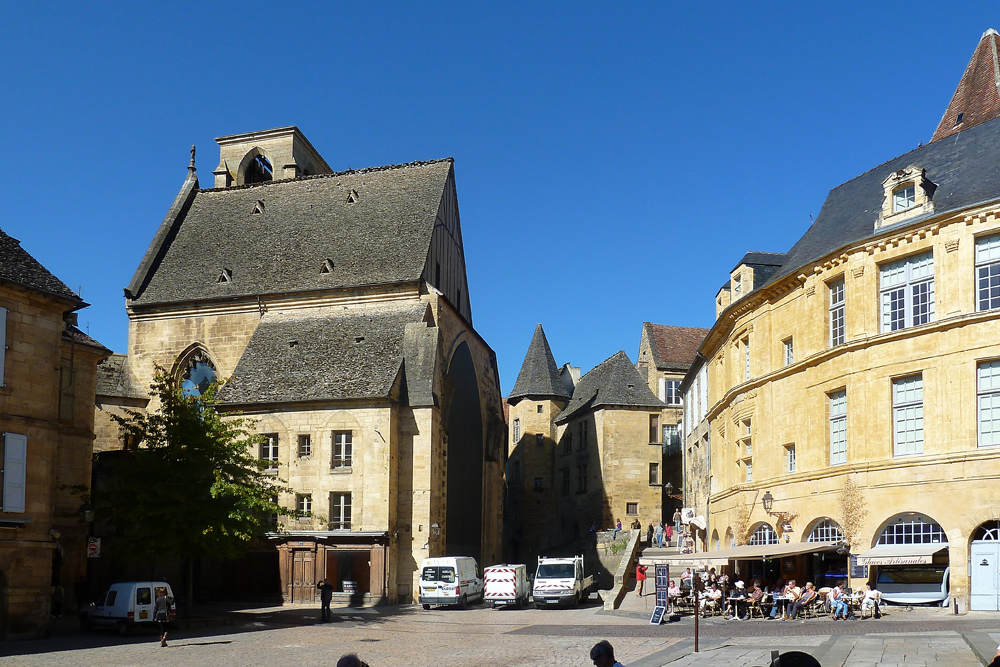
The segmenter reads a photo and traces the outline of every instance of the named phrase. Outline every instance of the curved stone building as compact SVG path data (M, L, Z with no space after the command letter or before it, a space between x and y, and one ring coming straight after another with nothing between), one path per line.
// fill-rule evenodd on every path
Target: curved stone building
M1000 545L1000 281L1000 79L996 66L1000 34L985 33L931 142L884 163L831 190L814 224L787 254L750 253L735 267L717 299L717 318L685 383L686 503L708 512L708 528L701 537L706 559L740 570L741 577L810 579L822 586L847 577L855 590L874 580L888 599L901 602L956 603L962 608L998 610L998 560Z

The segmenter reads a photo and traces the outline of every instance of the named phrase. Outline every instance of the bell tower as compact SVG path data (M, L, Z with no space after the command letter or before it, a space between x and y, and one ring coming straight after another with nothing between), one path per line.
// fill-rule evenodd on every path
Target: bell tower
M214 171L216 188L222 188L312 175L333 173L330 167L296 126L267 130L215 138L220 147L220 162Z

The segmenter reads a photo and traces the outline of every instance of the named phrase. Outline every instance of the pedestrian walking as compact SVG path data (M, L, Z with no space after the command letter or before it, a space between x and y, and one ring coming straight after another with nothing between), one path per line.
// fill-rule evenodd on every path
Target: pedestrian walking
M590 657L595 667L625 667L615 659L613 646L606 640L602 640L593 647L590 652Z
M664 523L663 527L665 536L665 539L668 546L670 545L673 535L673 528L669 523Z
M160 643L161 647L166 647L170 619L173 614L174 598L167 594L167 587L158 587L156 590L156 597L154 603L154 619L158 624L160 631Z
M321 617L320 622L329 622L331 619L331 612L330 607L332 598L333 588L332 584L325 577L316 587L320 590L321 606Z
M663 547L664 535L663 528L662 524L657 524L655 531L655 537L657 546L661 548Z
M649 546L653 546L653 542L654 530L653 523L650 523L647 532L647 543Z
M682 531L681 532L682 519L682 515L680 510L678 507L673 515L674 531L676 533L679 535Z

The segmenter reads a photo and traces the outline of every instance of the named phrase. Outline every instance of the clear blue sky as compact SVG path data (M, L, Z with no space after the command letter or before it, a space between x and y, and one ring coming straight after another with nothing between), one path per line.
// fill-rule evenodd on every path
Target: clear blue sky
M558 363L571 362L587 370L622 348L635 361L643 321L708 328L714 319L714 295L746 250L786 252L818 212L829 189L929 139L984 29L1000 26L1000 5L908 2L875 3L554 3L312 3L296 10L290 3L164 3L165 9L138 3L6 3L1 34L5 177L0 182L0 227L92 305L80 314L81 327L114 351L126 351L128 325L122 293L186 175L190 145L197 144L201 185L210 188L219 153L213 137L297 124L335 170L454 156L475 327L497 352L504 396L511 390L536 322L543 323Z

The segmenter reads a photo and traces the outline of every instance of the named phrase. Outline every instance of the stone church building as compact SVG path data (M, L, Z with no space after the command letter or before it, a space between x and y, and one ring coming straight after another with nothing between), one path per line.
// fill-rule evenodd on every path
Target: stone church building
M487 566L500 558L505 430L495 354L473 327L453 163L450 158L335 173L296 126L219 138L220 158L212 188L201 189L192 158L187 177L125 292L130 324L128 354L116 374L129 382L110 383L106 402L112 409L134 399L133 385L147 386L158 364L176 375L189 391L199 392L214 378L226 381L218 396L223 408L258 419L261 458L294 492L279 500L296 513L268 538L277 554L272 561L285 602L314 601L317 581L328 577L337 591L362 596L365 603L411 601L416 593L416 574L423 557L470 554Z

